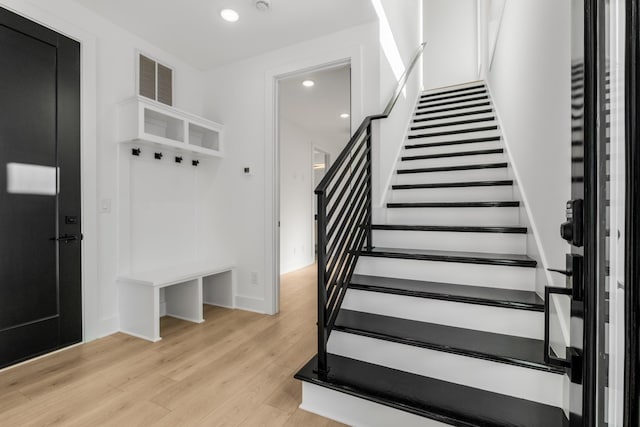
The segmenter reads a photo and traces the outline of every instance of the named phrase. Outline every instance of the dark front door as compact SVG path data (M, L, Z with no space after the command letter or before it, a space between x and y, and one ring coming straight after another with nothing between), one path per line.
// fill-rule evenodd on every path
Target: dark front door
M80 131L80 47L78 43L10 12L0 8L0 192L0 368L80 341L82 337L81 264Z
M570 347L566 353L566 362L571 380L570 395L570 425L574 427L606 425L606 397L608 361L606 336L608 327L609 263L610 213L609 154L610 150L609 113L609 69L606 20L609 4L607 0L572 0L572 15L571 115L572 119L571 164L571 200L567 202L567 220L561 227L561 236L571 245L566 260L566 271L570 300Z

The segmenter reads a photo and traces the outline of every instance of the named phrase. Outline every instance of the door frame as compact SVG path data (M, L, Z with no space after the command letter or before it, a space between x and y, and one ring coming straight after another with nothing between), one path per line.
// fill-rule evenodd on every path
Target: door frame
M640 33L640 0L626 0L625 88L625 154L626 158L625 173L625 283L625 342L624 426L640 426L640 344L640 218L638 214L640 207L640 128L637 123L640 112Z
M21 0L0 0L0 6L12 12L80 43L80 89L81 173L82 178L81 189L81 220L83 238L82 243L82 315L83 343L98 338L111 331L110 325L104 325L100 316L97 238L98 231L97 218L97 157L96 153L97 147L97 77L96 36L49 11Z
M288 64L267 70L265 76L265 151L264 162L265 174L264 249L264 269L265 287L264 300L244 301L247 308L273 315L279 313L280 277L280 248L278 223L280 215L279 208L280 204L279 181L280 174L279 157L279 149L277 81L300 73L351 64L351 123L358 122L364 118L363 102L364 92L364 70L362 46L357 44L349 45L317 50L303 60L294 59Z
M275 76L275 91L274 95L275 101L275 107L274 128L275 132L276 164L275 180L276 212L276 259L274 285L276 291L273 297L277 305L274 309L277 314L279 310L280 265L280 151L280 136L279 93L279 82L282 80L304 75L315 72L330 70L352 65L349 59L342 59L297 70ZM311 162L313 159L313 152L315 145L311 144ZM310 188L313 196L313 180L311 180ZM313 248L311 248L309 253L313 253ZM310 205L313 206L312 200Z

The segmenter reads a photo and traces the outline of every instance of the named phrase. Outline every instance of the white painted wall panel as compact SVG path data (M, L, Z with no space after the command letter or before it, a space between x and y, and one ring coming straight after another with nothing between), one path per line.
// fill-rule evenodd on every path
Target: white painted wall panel
M506 146L512 161L513 172L518 181L520 194L529 213L531 227L539 241L540 256L545 267L564 266L564 254L569 248L559 236L558 227L564 220L565 203L570 197L570 41L570 2L566 0L520 0L506 2L502 23L491 68L487 73L495 107L500 116ZM555 280L547 275L547 281ZM543 291L539 284L538 292Z
M428 89L457 84L477 80L477 33L476 0L426 0L424 8L424 38L427 43L424 59L424 88Z

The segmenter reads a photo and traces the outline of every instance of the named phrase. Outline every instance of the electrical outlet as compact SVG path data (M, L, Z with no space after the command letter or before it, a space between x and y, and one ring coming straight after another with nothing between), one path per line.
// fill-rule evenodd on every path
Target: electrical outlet
M251 285L258 285L258 273L256 272L251 272L250 277L250 279Z

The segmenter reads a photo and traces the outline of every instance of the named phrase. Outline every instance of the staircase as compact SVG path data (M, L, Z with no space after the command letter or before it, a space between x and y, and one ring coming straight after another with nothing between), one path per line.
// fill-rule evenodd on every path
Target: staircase
M419 100L388 198L385 224L372 224L372 249L362 249L327 344L329 374L316 373L317 359L312 359L295 376L304 383L302 408L355 426L561 426L568 422L562 409L566 378L564 370L544 363L544 302L535 292L535 260L526 255L527 228L521 226L519 201L514 199L514 188L491 100L483 81L424 92Z

